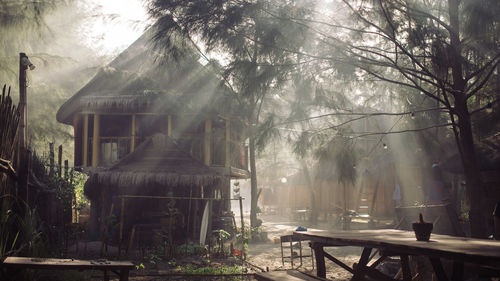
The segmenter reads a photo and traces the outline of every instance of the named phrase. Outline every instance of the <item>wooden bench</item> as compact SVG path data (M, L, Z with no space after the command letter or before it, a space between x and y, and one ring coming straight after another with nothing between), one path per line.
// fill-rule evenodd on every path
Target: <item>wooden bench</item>
M308 281L327 280L327 279L316 277L312 275L301 272L297 270L288 270L286 271L279 271L265 272L257 273L253 276L259 281L297 281L304 280Z
M25 257L7 257L2 264L7 270L24 269L30 268L34 269L57 270L100 270L104 272L104 280L108 281L109 279L106 271L111 271L119 275L121 281L128 281L129 271L134 268L134 264L128 261L118 261L96 260L86 260L64 259L47 258Z

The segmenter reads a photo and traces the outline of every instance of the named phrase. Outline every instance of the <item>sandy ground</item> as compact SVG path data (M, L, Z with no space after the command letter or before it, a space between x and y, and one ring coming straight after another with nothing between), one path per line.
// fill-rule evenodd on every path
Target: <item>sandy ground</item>
M278 239L282 235L290 234L299 226L303 226L309 229L335 229L335 226L326 222L321 222L313 228L307 222L294 220L287 216L269 215L263 215L259 216L263 221L263 231L267 232L269 240L263 243L250 243L248 261L263 268L269 267L269 270L278 270L291 269L292 265L287 259L283 265L281 257L281 250L280 243L274 243L275 238ZM362 249L354 247L332 247L327 249L328 252L349 266L358 261ZM327 278L333 280L350 280L352 274L333 263L327 261L326 265L327 269ZM294 259L294 268L315 274L315 268L313 271L313 259L309 257L303 259L303 263L301 266L298 258ZM302 245L304 254L310 254L310 249L307 243Z
M252 242L249 244L248 261L252 264L260 268L266 269L267 268L271 271L295 268L315 275L315 268L313 264L313 258L309 257L303 259L303 265L298 258L294 258L294 267L287 259L283 264L281 257L281 249L279 241L279 236L290 234L299 226L307 227L309 229L317 229L332 230L339 229L340 225L338 225L334 222L324 220L313 226L304 221L293 218L287 214L260 214L259 218L263 220L262 230L267 233L268 240L261 242ZM355 247L330 247L325 250L341 261L349 266L358 261L362 249ZM332 262L326 261L327 279L338 281L349 280L353 275ZM95 251L98 256L102 246L99 242L93 242L86 245L79 245L79 253L86 252L87 256ZM170 280L163 277L144 277L136 276L133 271L129 280L141 281ZM357 222L352 225L354 229L367 228L367 224L362 222ZM303 254L310 254L311 252L307 242L303 244ZM108 253L110 254L118 252L115 247L108 247ZM246 224L248 226L248 216L245 217ZM237 218L236 223L240 226L240 222ZM288 256L290 250L288 249Z

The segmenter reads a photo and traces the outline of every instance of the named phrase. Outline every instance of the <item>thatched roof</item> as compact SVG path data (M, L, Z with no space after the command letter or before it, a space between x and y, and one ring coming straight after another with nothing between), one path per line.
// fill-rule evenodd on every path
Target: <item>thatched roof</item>
M91 172L88 180L85 186L85 194L92 198L99 190L103 186L115 189L120 189L153 186L164 186L169 187L184 186L207 186L218 185L223 183L224 176L217 173L217 172L178 148L176 144L168 137L162 134L158 134L140 144L136 150L114 164L110 167Z
M226 88L222 87L220 81L208 65L203 67L198 61L199 56L195 55L178 60L171 59L155 50L151 42L154 27L147 31L136 41L99 72L81 89L71 98L63 104L57 113L57 121L72 125L74 113L85 111L101 113L124 112L145 112L174 114L178 112L185 114L189 112L225 113L229 107L229 96L224 94Z
M487 171L500 171L500 133L498 133L485 139L480 142L475 144L476 155L480 171L486 172ZM463 173L463 168L459 153L456 153L447 159L444 163L440 165L442 170L453 173Z

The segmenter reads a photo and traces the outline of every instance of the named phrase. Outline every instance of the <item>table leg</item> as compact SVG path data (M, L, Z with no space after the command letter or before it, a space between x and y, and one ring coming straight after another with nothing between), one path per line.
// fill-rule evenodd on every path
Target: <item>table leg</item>
M452 280L455 281L463 281L464 279L464 263L462 262L454 261L453 265Z
M354 269L354 273L352 278L351 281L354 281L363 280L365 273L367 265L370 259L370 255L372 250L372 248L364 248L358 264Z
M104 281L109 281L109 278L107 270L105 270L103 271L104 275Z
M408 255L400 255L401 263L403 278L404 281L411 281L412 279L411 271L409 261Z
M128 281L129 274L129 270L127 269L122 269L120 272L120 277L119 281Z
M442 266L442 264L439 258L429 258L435 273L438 280L441 281L448 281L448 279L444 270ZM453 281L455 281L454 279Z
M317 272L317 276L322 278L326 278L326 269L325 265L324 252L323 245L321 244L316 243L312 243L312 247L314 251L316 262Z

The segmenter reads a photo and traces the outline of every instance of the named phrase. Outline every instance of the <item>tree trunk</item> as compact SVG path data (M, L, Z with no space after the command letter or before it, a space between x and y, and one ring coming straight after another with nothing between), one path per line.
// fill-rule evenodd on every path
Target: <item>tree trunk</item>
M454 91L455 109L458 119L459 134L457 137L466 183L466 193L468 197L470 205L469 217L471 228L471 236L479 238L487 237L486 220L482 213L484 194L480 172L477 164L473 138L471 120L467 105L466 86L466 82L463 77L462 60L461 53L462 51L459 33L459 0L449 0L448 4L450 20L450 65L452 73L453 83L452 87Z
M461 159L464 171L466 186L466 194L470 204L469 217L471 229L471 237L484 238L487 236L486 218L482 209L484 205L483 203L485 195L479 168L477 162L473 139L472 129L470 115L467 109L465 102L460 103L456 103L456 109L458 116L458 125L460 132L458 141L461 151Z
M258 200L257 195L258 194L257 189L257 179L256 166L255 151L255 147L254 130L253 125L249 125L251 126L250 130L251 130L249 137L249 150L251 181L251 202L250 219L250 223L251 227L257 227L257 209L258 205L257 204Z

